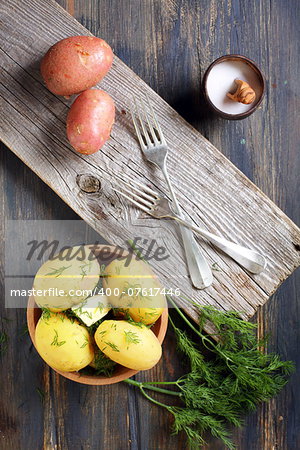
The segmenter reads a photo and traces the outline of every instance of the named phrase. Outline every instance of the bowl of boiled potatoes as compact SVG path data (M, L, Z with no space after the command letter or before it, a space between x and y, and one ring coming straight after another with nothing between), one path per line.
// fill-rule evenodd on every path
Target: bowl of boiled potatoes
M93 385L103 385L116 383L134 375L141 370L148 370L155 366L162 356L162 343L166 333L168 322L168 310L163 288L148 264L133 254L125 253L118 255L113 247L99 245L90 247L86 245L65 249L44 263L36 274L27 307L27 318L29 334L38 353L47 364L59 374L76 382Z

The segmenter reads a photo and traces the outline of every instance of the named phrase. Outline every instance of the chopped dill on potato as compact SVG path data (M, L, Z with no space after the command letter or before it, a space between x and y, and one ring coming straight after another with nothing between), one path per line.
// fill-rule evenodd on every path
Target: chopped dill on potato
M125 329L124 333L125 335L125 339L126 343L131 344L131 343L136 344L140 343L141 341L136 333L130 331L126 331Z
M53 340L50 345L57 346L59 347L65 344L66 343L65 339L64 341L58 341L58 334L57 330L54 329L53 332L54 330L54 336Z
M53 271L46 274L44 275L47 276L55 276L53 277L57 278L62 275L63 272L67 269L71 267L71 265L67 266L63 266L59 268L49 268Z
M121 352L120 351L116 344L115 344L111 342L105 342L106 346L107 345L113 350L117 352Z
M42 317L45 321L49 320L50 316L51 316L51 312L49 308L44 307L40 308L42 309Z

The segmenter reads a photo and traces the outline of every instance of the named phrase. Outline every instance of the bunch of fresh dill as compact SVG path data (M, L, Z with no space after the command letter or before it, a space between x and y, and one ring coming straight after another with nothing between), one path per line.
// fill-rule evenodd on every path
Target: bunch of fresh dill
M195 333L193 341L187 333L179 328L170 317L170 321L176 336L178 348L188 359L190 369L189 373L172 382L140 382L130 379L124 381L130 384L137 386L145 397L152 402L168 410L174 417L173 431L177 433L181 431L185 431L191 448L198 448L205 444L204 435L207 431L221 440L230 449L236 448L231 440L228 429L228 425L241 426L245 413L255 409L258 403L268 400L278 393L287 382L287 377L293 370L293 363L289 361L281 361L277 354L265 354L259 348L267 342L257 340L255 331L256 325L252 323L242 320L237 312L223 312L211 307L200 307L195 305L199 310L199 326L191 322L188 318L177 306L170 297L170 303L188 326ZM149 394L150 390L181 398L182 405L174 407L156 400ZM215 332L210 335L204 332L204 328L208 323L214 327ZM201 346L209 350L210 358L203 357Z

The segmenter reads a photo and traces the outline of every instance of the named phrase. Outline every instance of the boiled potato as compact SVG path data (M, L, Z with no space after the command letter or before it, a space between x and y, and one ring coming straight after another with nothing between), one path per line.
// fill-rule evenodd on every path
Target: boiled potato
M53 368L58 370L71 372L80 370L90 364L94 357L94 351L92 341L88 331L85 327L81 325L75 320L70 320L64 313L55 313L47 312L47 314L43 314L39 320L35 332L35 344L38 352L47 364Z
M161 346L156 336L150 329L145 326L140 327L123 320L106 320L99 325L95 335L95 341L102 352L110 359L128 368L136 370L146 370L152 368L161 359L162 350Z
M105 269L103 281L103 285L111 303L116 308L125 309L134 321L142 322L148 325L154 323L160 316L163 310L166 306L166 299L162 292L163 288L159 281L148 264L143 261L133 258L126 268L126 260L121 260L115 259Z
M56 255L53 259L49 260L42 265L36 274L33 285L35 300L39 307L48 308L52 311L61 311L72 307L80 303L92 294L99 280L100 274L100 266L88 246L75 246Z
M99 38L90 36L74 36L62 40L58 42L50 48L41 61L41 74L48 89L53 93L59 95L68 96L79 93L97 84L107 73L111 67L113 59L113 53L109 45L103 40Z
M165 308L128 308L127 311L130 317L136 322L141 322L145 324L146 325L151 325L156 322L156 321L161 315L164 309Z
M109 138L111 130L115 117L115 109L114 102L110 96L104 91L97 89L93 89L85 91L77 97L70 109L67 118L67 136L70 143L77 152L84 154L92 154L99 150Z
M135 322L140 322L146 325L150 325L154 324L161 315L164 309L165 308L115 308L113 312L115 316L124 318L126 321L130 318Z

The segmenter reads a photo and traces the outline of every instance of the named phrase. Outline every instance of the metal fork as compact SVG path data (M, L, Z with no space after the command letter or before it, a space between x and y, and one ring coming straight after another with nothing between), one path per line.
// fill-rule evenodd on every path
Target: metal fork
M170 192L171 197L174 203L174 207L178 216L183 218L180 207L171 184L166 165L168 150L167 144L148 97L146 98L151 115L146 112L147 111L143 101L140 97L139 104L134 97L135 111L131 107L131 113L134 125L141 148L146 158L162 170ZM213 279L212 272L201 251L191 231L180 225L180 229L184 246L188 268L192 283L197 289L203 289L211 285Z
M131 202L136 206L155 218L161 219L166 218L173 219L204 237L218 248L231 257L250 272L257 274L261 272L266 266L266 262L265 257L253 250L244 247L219 236L215 235L192 224L173 212L169 199L163 195L159 194L143 184L131 179L125 175L120 176L115 174L123 191L113 188L113 189Z

